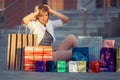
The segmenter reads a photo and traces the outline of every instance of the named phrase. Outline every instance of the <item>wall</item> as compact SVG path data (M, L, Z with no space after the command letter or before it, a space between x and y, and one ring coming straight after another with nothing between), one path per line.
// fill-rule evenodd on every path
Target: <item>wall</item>
M4 25L2 25L4 26L0 25L1 28L1 26L7 28L13 28L21 24L22 22L22 18L26 15L30 13L34 9L35 5L40 4L44 3L43 2L43 0L4 0L5 2L5 6L6 10L2 13L4 13ZM64 6L59 6L57 5L58 10L77 10L75 9L79 10L81 8L78 8L82 5L80 4L84 5L85 4L90 0L60 0L62 1L58 1L61 3L59 4ZM86 6L91 9L94 9L94 4L95 6L94 2L90 4L93 4L89 6ZM58 3L57 0L51 1L53 0L49 0L53 3L55 3L54 1L56 1L56 4ZM54 4L53 6L55 6Z
M26 15L30 13L30 12L34 10L35 5L43 3L42 2L42 0L5 0L5 6L6 10L4 12L4 22L5 20L4 24L4 28L13 28L21 24L22 22L22 18Z

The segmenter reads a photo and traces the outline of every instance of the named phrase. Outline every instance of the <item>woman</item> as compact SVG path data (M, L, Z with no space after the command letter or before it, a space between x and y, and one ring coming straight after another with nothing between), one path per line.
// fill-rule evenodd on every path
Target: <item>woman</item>
M30 29L30 33L37 34L38 34L38 41L39 45L46 46L51 46L54 41L55 43L55 38L54 29L58 27L62 27L65 23L67 23L69 19L68 18L68 17L52 9L47 5L37 5L35 8L34 12L33 12L29 14L23 18L23 23ZM77 40L75 36L73 35L68 35L70 36L66 37L56 49L53 53L53 59L54 61L61 60L65 60L67 61L71 59L72 57L72 53L70 49L73 47L76 47L77 45ZM50 20L49 17L50 13L51 14L57 17L59 19L57 20Z

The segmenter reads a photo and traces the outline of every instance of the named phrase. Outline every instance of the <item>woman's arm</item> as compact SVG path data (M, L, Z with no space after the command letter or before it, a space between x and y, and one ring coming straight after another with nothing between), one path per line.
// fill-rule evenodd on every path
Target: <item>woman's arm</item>
M23 24L28 25L29 21L34 20L36 20L36 16L38 15L39 11L36 5L34 12L32 12L26 16L22 19L23 23Z
M63 24L67 23L69 19L68 17L63 14L52 9L47 5L44 5L48 7L49 11L49 13L54 15L60 19L62 20Z

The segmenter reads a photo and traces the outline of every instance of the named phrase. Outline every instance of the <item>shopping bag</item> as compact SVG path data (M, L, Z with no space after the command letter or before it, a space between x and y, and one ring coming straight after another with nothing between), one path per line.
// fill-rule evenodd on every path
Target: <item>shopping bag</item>
M115 40L105 40L107 39L103 40L102 45L102 47L113 48L115 47Z
M68 70L70 72L86 72L86 61L69 61Z
M99 62L97 61L90 61L90 68L89 72L92 73L98 73L99 71Z
M7 58L7 70L23 70L23 53L22 55L23 51L23 47L28 46L37 46L38 45L37 41L38 43L37 39L38 41L37 36L37 34L29 34L26 32L27 33L22 33L22 34L19 32L18 33L12 34L8 34L8 43ZM19 31L20 30L20 28L24 25L20 25Z
M67 64L66 66L66 61L62 60L58 60L57 63L56 67L57 65L56 71L59 72L66 72L66 68Z
M78 36L78 47L95 47L100 49L102 46L102 37L100 36Z
M89 60L92 61L99 61L100 51L100 50L102 46L102 36L78 36L78 47L88 47L89 49Z
M116 48L116 72L120 72L120 48Z
M116 64L116 49L114 48L110 48L102 47L100 51L100 63L99 61L100 65L100 71L103 72L115 72Z
M86 61L78 61L77 65L78 63L78 72L86 72L87 68L86 69L87 65L86 67Z
M27 46L25 47L24 48L24 71L37 71L35 70L40 71L45 71L46 70L46 66L45 65L47 61L52 61L52 46ZM39 67L38 69L36 65L41 65L43 67L45 68L41 68ZM42 60L44 63L40 64L37 63L41 63ZM37 70L39 69L45 69L43 70Z
M89 69L89 48L87 47L73 47L72 50L72 61L86 61L86 71L90 70Z
M68 71L71 72L78 72L78 68L77 61L69 61L68 64L69 62Z

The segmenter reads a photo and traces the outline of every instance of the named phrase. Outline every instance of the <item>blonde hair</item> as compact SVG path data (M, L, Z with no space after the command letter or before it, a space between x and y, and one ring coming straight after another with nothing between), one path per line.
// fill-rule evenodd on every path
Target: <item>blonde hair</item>
M49 11L48 7L40 4L36 6L35 9L36 11L38 9L39 10L38 17L41 13L39 12L47 12L49 16Z

